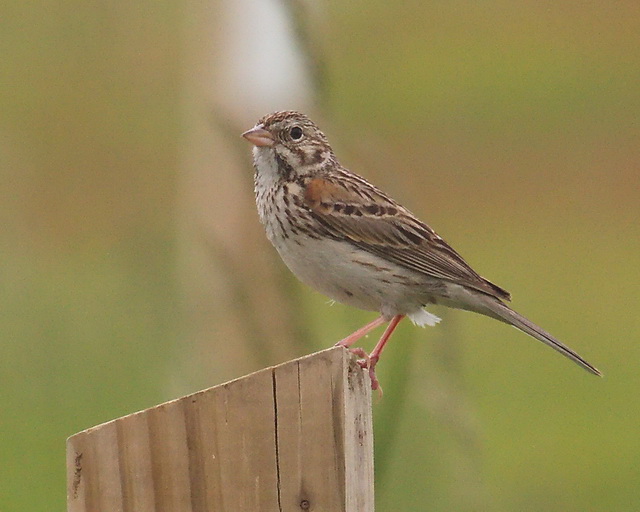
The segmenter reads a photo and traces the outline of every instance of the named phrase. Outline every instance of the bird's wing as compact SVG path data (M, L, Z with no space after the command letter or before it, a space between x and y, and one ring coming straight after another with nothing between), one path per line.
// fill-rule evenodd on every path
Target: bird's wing
M483 278L472 269L455 250L448 245L434 230L420 221L410 212L363 179L346 173L336 180L325 177L316 177L306 182L304 190L304 202L324 229L326 235L336 239L345 240L384 259L427 276L446 280L481 291L500 299L509 300L510 296L508 292Z

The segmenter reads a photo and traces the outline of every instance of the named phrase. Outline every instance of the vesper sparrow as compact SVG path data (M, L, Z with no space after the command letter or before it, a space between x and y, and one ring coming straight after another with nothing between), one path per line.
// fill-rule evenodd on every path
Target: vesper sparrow
M400 321L406 316L416 325L435 325L440 319L423 308L429 304L438 304L483 314L511 325L553 348L593 374L600 375L600 371L544 330L508 307L503 301L511 300L508 292L480 276L430 227L416 218L412 213L363 178L349 171L339 163L325 136L306 115L293 111L283 111L265 116L242 136L254 145L255 193L258 212L269 239L291 271L303 282L335 300L361 309L379 312L381 316L340 341L338 345L348 347L379 325L390 322L369 357L360 348L353 351L365 357L362 366L368 368L374 390L379 386L374 370L385 344Z

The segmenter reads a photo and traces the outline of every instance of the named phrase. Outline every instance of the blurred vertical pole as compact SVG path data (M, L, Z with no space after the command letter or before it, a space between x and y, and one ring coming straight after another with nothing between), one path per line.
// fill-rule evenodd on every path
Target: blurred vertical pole
M301 353L294 345L299 337L300 311L292 310L292 303L297 303L286 290L288 279L262 231L254 207L250 147L239 134L254 125L259 117L274 110L295 108L308 111L313 104L313 86L286 5L275 0L211 0L207 2L187 2L184 23L184 49L181 91L183 116L180 173L181 188L179 202L180 270L186 319L184 346L179 347L183 357L175 381L176 390L210 384L212 371L216 380L224 380Z

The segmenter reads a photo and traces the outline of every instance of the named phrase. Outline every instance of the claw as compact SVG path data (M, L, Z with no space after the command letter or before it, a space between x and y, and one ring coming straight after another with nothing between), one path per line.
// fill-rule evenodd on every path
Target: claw
M349 350L357 356L363 358L357 361L358 364L362 369L367 370L371 381L371 389L379 392L379 398L382 398L383 392L375 373L375 367L379 358L375 356L371 357L363 348L357 347Z
M369 368L369 375L371 382L371 389L374 391L378 391L379 399L383 397L383 391L375 374L375 372L373 368Z
M352 353L357 356L362 358L363 359L357 361L357 362L361 367L361 368L365 369L369 368L370 362L370 358L368 354L364 349L358 347L356 348L350 349L351 353Z
M375 367L378 361L378 357L374 356L369 358L368 367L368 371L371 382L371 387L373 391L377 390L379 394L379 398L382 398L383 394L383 390L379 383L379 382L375 373Z

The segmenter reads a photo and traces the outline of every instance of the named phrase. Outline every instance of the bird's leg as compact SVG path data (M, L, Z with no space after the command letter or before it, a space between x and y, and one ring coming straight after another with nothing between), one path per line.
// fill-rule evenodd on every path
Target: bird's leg
M375 374L375 367L385 346L391 335L399 323L406 315L397 315L394 316L385 330L382 336L366 360L368 370L371 381L372 390L381 389L378 380Z
M372 390L378 390L382 391L375 373L375 367L385 346L391 335L399 323L406 315L395 315L392 319L378 342L371 353L367 354L362 348L356 348L350 349L352 353L364 359L357 361L363 369L367 369L370 377ZM337 343L336 346L340 346L348 348L354 343L372 330L386 322L382 315Z
M386 320L381 316L357 330L345 338L340 341L336 343L336 346L340 346L348 348L354 343L361 338L367 334L372 330L386 322Z

